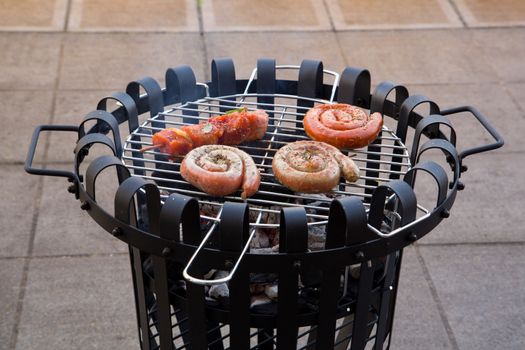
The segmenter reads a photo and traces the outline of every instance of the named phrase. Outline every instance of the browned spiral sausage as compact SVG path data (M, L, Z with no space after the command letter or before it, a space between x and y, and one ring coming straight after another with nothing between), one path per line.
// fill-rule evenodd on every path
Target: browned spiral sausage
M321 142L311 141L298 141L284 146L277 151L273 159L272 166L273 171L276 178L280 183L296 192L313 193L321 193L330 191L338 184L341 177L349 181L354 182L359 178L359 169L351 159L340 152L337 148Z
M319 105L309 110L304 117L304 129L308 136L315 140L325 142L339 148L358 148L366 146L376 139L382 128L383 121L381 114L376 112L369 116L364 111L357 107L346 104L326 104Z
M216 196L223 196L231 194L241 188L243 190L241 197L244 199L256 193L260 183L260 174L252 158L246 153L236 148L223 145L206 145L194 149L188 153L181 163L181 176L187 181L196 187L209 194Z

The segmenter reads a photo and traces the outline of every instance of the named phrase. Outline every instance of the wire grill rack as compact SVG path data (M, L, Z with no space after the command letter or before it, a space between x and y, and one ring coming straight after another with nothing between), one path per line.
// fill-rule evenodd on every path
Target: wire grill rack
M133 133L127 138L122 159L134 175L157 182L163 200L173 192L197 197L201 205L206 205L214 215L201 214L201 219L218 223L222 205L226 201L243 201L240 196L240 191L234 195L219 198L210 196L187 183L180 175L179 169L182 158L168 160L168 155L155 150L145 151L142 156L137 156L137 148L151 145L151 135L165 128L176 127L203 122L213 116L220 115L231 109L245 107L249 110L264 109L270 116L269 126L264 139L236 146L252 156L261 174L261 185L258 192L246 200L250 205L250 226L255 227L279 227L278 223L267 219L270 214L278 217L281 207L299 206L306 207L309 225L323 225L327 223L329 205L333 198L351 195L367 198L371 196L372 190L379 184L390 181L391 174L402 176L411 166L407 149L395 133L384 126L378 138L381 143L381 152L371 151L365 148L341 150L346 154L351 156L360 169L360 178L356 183L342 182L329 194L317 195L292 192L275 179L272 170L272 160L275 153L280 147L291 142L310 139L304 132L302 118L310 107L301 107L301 102L306 101L316 104L331 103L327 100L306 98L293 95L270 95L276 98L273 104L257 102L257 98L266 95L244 93L219 97L206 97L197 101L176 106L147 120ZM378 176L373 178L365 174L372 169ZM377 165L377 169L366 168L366 162ZM371 155L375 155L377 159L367 158ZM134 162L142 162L138 166Z

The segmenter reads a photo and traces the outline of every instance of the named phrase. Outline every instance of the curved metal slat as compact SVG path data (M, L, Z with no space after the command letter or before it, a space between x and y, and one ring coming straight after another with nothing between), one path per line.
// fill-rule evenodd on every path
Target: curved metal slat
M425 131L430 130L434 131L429 133L429 138L444 138L444 135L440 135L439 128L442 124L446 126L450 129L450 139L446 138L445 139L455 146L456 144L456 132L448 118L438 114L434 114L426 117L420 120L415 129L411 153L410 158L412 164L415 164L418 150L421 139L421 137ZM432 133L437 131L437 134Z
M417 164L408 171L405 175L403 180L408 183L412 187L414 187L416 179L416 173L419 171L424 171L428 173L433 177L436 182L438 187L436 205L436 207L442 204L445 199L446 199L448 187L448 178L444 169L438 164L432 161L425 161Z
M231 95L236 93L236 82L235 67L232 59L228 58L221 58L212 60L211 72L212 78L210 89L210 94L213 96L224 96ZM224 106L219 108L221 112L225 112L235 107L235 103L224 103ZM235 101L233 97L226 100Z
M113 139L113 143L118 157L122 156L122 149L123 151L120 135L117 119L110 113L102 110L96 110L87 114L82 121L79 126L79 139L86 135L84 124L89 121L96 120L97 124L87 133L103 133L104 130L108 129L112 131ZM101 123L105 124L106 128L101 128Z
M105 169L111 166L115 166L117 170L118 179L120 183L131 176L128 168L123 165L119 158L113 156L105 155L97 158L90 163L86 171L85 181L86 191L89 196L94 200L96 200L96 195L95 186L96 180L99 174Z
M258 96L257 99L258 104L257 108L264 109L266 105L273 105L275 101L274 95L276 91L276 63L275 59L257 59L257 77L256 88ZM269 122L270 126L274 124L274 120L270 118ZM269 111L269 116L273 118L273 113Z
M439 149L448 156L448 158L452 164L452 169L454 173L454 177L450 186L454 188L458 187L459 180L461 173L461 161L458 154L457 149L449 141L441 139L431 139L419 147L418 153L415 161L419 163L422 154L425 152L432 149ZM459 185L460 187L463 185Z
M390 115L396 120L399 116L399 109L403 102L408 98L409 94L407 89L405 86L396 84L388 81L382 81L375 89L371 96L370 109L370 114L377 112L381 113L384 119L386 112L386 105L394 105ZM374 154L381 152L383 139L377 137L368 147L369 154L367 156L367 167L366 176L370 178L375 178L379 177L378 171L369 169L379 169L380 165L381 155ZM365 182L366 185L375 187L380 183L376 180L367 179ZM388 104L388 98L392 92L395 92L395 100L393 104ZM373 191L366 188L365 193L370 195Z
M157 115L164 110L163 92L160 86L152 77L146 77L129 83L126 88L126 93L132 97L138 109L139 115L148 111L152 117ZM140 93L141 86L145 90L146 96L145 98L141 98Z
M296 347L297 336L298 332L298 321L297 317L298 309L298 289L300 261L295 261L288 264L280 270L278 284L278 298L277 313L282 316L277 319L277 348L282 349L291 349ZM297 207L282 209L280 221L280 240L279 251L282 253L303 253L307 251L307 220L304 208Z
M180 241L180 228L182 225L183 235L183 242L187 244L198 245L201 239L199 210L198 205L198 201L194 198L175 193L172 193L165 201L161 209L159 218L160 232L160 237L178 242Z
M396 195L396 202L398 206L395 211L399 213L401 217L400 224L402 226L414 221L416 217L417 207L416 197L411 187L404 181L396 180L377 187L372 197L370 205L369 218L368 218L370 225L377 229L381 229L384 213L385 203L387 199L392 193Z
M341 75L338 88L337 99L338 103L346 103L364 108L370 108L370 99L371 79L370 72L366 69L351 67L346 67Z
M164 104L167 105L178 103L184 104L198 99L198 92L196 79L193 70L188 65L184 65L174 68L170 68L165 72L166 90L164 97ZM192 116L198 116L198 110L185 110L182 114ZM197 123L193 118L183 118L183 122L187 124Z
M248 270L243 269L242 264L234 274L232 278L228 284L229 288L230 306L230 345L232 349L246 349L250 347L250 304L249 279ZM249 235L249 212L247 203L238 203L226 202L223 207L219 228L220 234L220 250L236 252L241 254ZM242 254L238 259L242 259Z
M80 165L87 154L90 147L95 144L103 144L107 146L112 152L115 157L119 156L112 140L105 135L97 133L93 134L87 134L78 140L76 146L74 150L75 156L75 168L76 174L80 173L79 169Z
M118 108L117 110L112 112L120 125L123 122L128 121L128 129L130 133L134 131L138 126L138 112L136 104L132 97L126 93L122 92L116 92L108 96L103 98L98 102L97 106L97 110L102 110L107 111L107 102L110 100L114 100L122 106L123 112L120 112Z
M297 92L297 96L301 96L315 98L322 96L323 80L323 64L321 61L311 60L303 60L300 65L299 72ZM314 105L312 101L304 100L298 100L298 107L310 108ZM298 120L302 120L302 116L298 116Z

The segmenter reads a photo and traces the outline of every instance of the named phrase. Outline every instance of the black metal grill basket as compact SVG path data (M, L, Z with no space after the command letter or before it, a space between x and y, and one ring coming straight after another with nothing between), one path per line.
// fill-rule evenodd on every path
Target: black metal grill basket
M129 83L126 90L101 99L96 110L88 114L80 125L42 125L35 130L26 163L26 171L32 174L67 177L71 184L68 189L81 202L81 206L99 225L129 246L140 345L142 349L382 349L390 345L403 248L424 236L449 215L458 191L464 188L459 176L467 169L461 162L467 156L501 147L504 141L482 115L471 106L445 110L423 95L410 95L405 86L383 81L371 92L370 72L349 66L341 74L323 69L321 61L304 60L300 66L280 66L270 59L260 59L249 79L237 80L231 59L217 59L212 62L212 81L199 84L189 66L167 69L165 89L149 77ZM238 193L219 198L208 195L187 183L180 175L180 162L157 150L139 151L151 144L152 134L165 128L197 123L240 107L265 110L269 115L269 127L263 139L237 146L250 154L261 172L261 186L254 196L244 201ZM313 195L293 192L279 184L274 178L271 165L274 153L287 143L308 139L301 124L304 114L315 105L334 102L351 104L383 115L385 123L377 139L366 148L342 151L351 155L360 168L360 179L357 183L342 182L328 194ZM40 132L46 130L78 133L73 171L34 168L32 164ZM468 112L495 139L494 143L457 151L455 127L446 116ZM114 167L118 186L114 199L114 212L107 212L96 200L96 177ZM418 202L414 190L418 173L427 173L436 199L428 209ZM95 143L107 146L108 153L88 161L88 151ZM276 79L282 70L296 70L297 80ZM129 135L121 140L119 125L128 123ZM119 107L111 112L106 111L108 100L115 100ZM416 112L416 107L427 105L429 113Z

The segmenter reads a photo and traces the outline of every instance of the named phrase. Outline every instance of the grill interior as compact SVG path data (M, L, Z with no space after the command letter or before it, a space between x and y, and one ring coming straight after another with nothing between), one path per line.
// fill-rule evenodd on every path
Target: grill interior
M378 184L389 181L392 174L401 176L410 168L409 157L406 147L394 133L384 126L379 138L381 142L381 152L372 152L365 148L341 151L346 154L353 155L353 159L360 169L360 179L354 183L342 182L328 194L311 194L295 193L280 184L274 177L271 166L274 154L282 146L291 142L310 139L304 132L302 118L310 107L301 107L306 103L314 104L331 103L326 100L306 98L292 95L272 95L275 99L273 104L257 102L257 98L270 95L252 94L243 94L219 97L207 97L194 102L178 105L147 120L127 138L124 148L123 160L134 176L139 176L157 182L163 200L173 192L196 197L207 210L201 214L201 219L210 222L218 222L222 206L225 201L242 202L239 191L233 195L219 198L210 196L187 183L180 175L179 169L182 158L168 160L168 155L155 150L145 151L142 156L136 153L137 148L151 145L151 135L165 128L194 124L205 121L213 116L220 115L231 109L245 107L251 110L264 109L270 116L269 126L264 139L235 146L252 156L261 174L261 184L258 192L246 200L250 205L250 226L255 227L268 227L277 228L279 215L281 207L300 206L306 208L309 225L323 225L327 223L329 205L333 198L351 195L366 198L371 197L371 192ZM365 176L368 169L377 173L377 177ZM377 165L378 169L366 168L367 163ZM376 155L378 159L366 159L370 155ZM392 165L401 167L392 171ZM402 154L393 155L394 150Z

